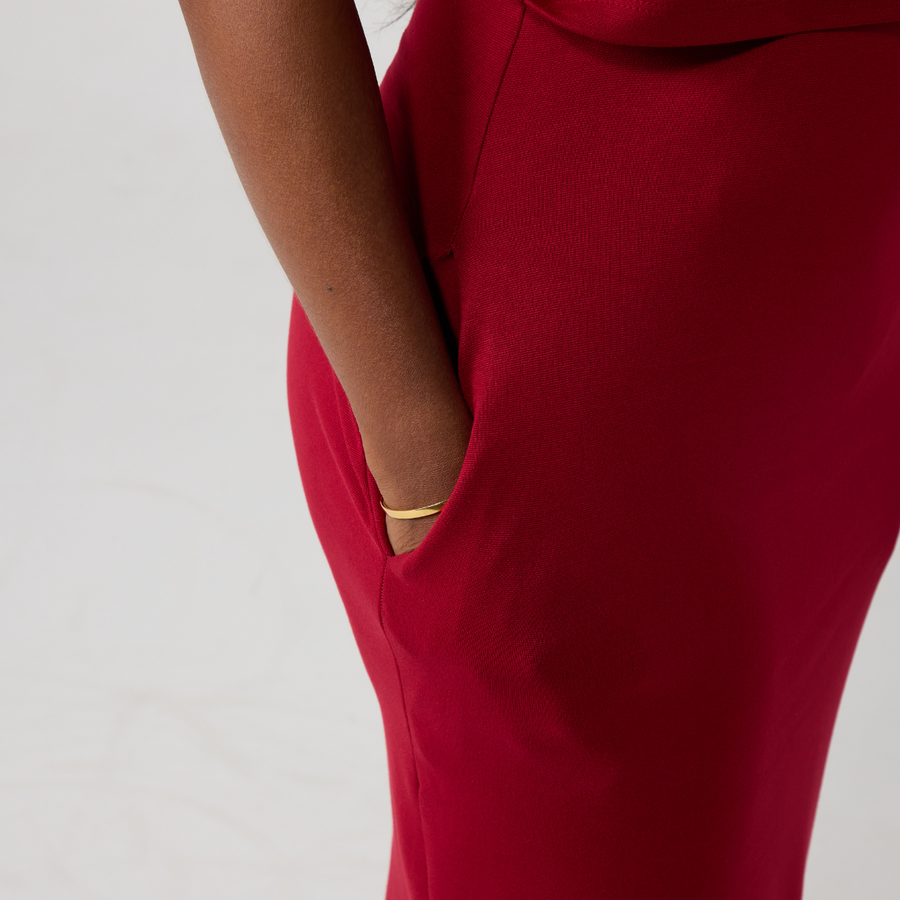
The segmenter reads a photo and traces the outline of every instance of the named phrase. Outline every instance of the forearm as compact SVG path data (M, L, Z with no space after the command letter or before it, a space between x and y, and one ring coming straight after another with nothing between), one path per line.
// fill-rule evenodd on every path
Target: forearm
M388 504L401 508L444 499L458 474L471 423L443 337L402 206L377 81L353 0L180 0L209 97L238 172L256 214L347 395L359 425L369 466Z

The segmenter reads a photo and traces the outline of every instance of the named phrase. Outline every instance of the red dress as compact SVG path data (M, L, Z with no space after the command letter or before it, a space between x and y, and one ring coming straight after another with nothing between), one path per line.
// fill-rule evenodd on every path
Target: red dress
M392 556L353 413L301 309L294 303L289 352L289 399L300 470L309 506L384 715L394 820L388 900L799 900L816 803L839 700L867 608L900 529L900 23L900 2L676 4L551 0L419 0L381 90L412 227L475 422L460 481L423 544L411 554Z

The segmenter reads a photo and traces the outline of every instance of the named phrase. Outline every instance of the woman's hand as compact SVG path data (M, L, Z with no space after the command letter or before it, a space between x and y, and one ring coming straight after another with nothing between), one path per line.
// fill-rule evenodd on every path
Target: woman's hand
M409 520L400 520L385 516L388 539L395 555L399 555L411 552L420 545L440 514Z
M406 453L395 451L390 458L382 461L373 453L367 456L367 462L380 488L385 505L393 509L416 509L448 498L457 483L468 448L473 422L467 406L463 403L461 412L454 416L434 417L433 438L420 446L418 460L414 465ZM395 556L417 549L440 515L440 513L414 519L398 519L384 514L388 539ZM421 434L426 431L429 418L421 408L416 411L418 427L405 426L405 432ZM393 418L401 424L408 418L398 413Z

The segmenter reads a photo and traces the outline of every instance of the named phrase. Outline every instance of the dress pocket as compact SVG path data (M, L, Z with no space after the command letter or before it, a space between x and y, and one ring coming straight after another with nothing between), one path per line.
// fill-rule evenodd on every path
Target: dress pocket
M406 569L426 564L438 549L453 543L454 537L463 526L467 501L477 476L479 451L480 432L477 419L473 424L472 432L458 479L434 523L419 546L407 553L396 555L391 552L388 544L389 559L387 564L392 568ZM376 494L375 503L377 508L379 499ZM382 511L382 530L384 530L383 517Z

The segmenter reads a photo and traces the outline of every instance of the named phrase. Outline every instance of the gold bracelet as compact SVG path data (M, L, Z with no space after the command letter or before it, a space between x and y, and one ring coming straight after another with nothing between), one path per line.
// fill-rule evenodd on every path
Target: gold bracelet
M447 501L442 501L431 505L409 510L395 510L387 508L384 504L383 499L379 499L381 507L388 516L397 519L413 519L438 514Z

